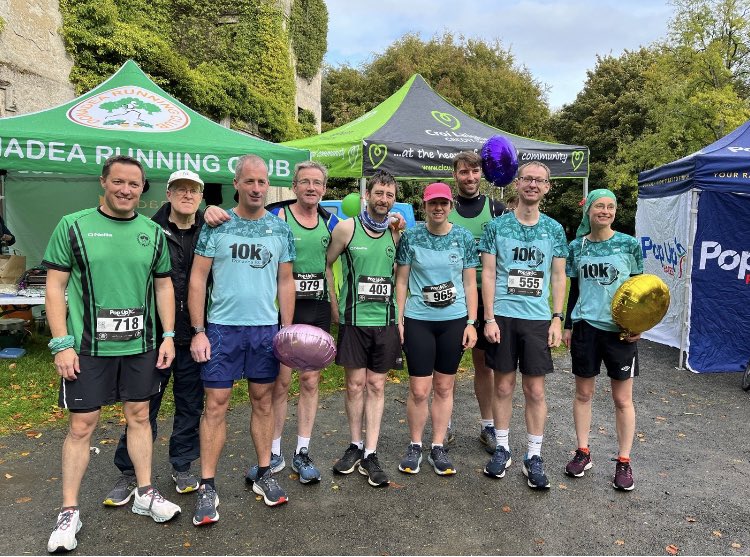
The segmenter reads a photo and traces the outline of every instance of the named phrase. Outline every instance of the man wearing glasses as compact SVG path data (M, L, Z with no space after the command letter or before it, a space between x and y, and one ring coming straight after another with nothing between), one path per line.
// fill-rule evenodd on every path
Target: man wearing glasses
M544 388L545 375L553 371L551 348L559 346L562 335L562 312L565 294L566 237L562 225L539 211L540 203L550 187L549 168L541 162L534 161L523 165L519 168L515 184L519 199L516 209L495 219L485 227L479 246L482 257L482 293L485 310L484 333L491 345L487 352L487 363L494 371L493 411L497 436L497 446L483 473L489 477L502 478L511 462L508 434L512 412L512 401L516 378L516 368L520 369L525 400L525 415L527 431L527 450L523 460L522 470L530 488L549 488L550 484L544 470L541 449L547 412ZM548 302L551 289L553 308L551 313Z
M192 337L187 302L187 294L191 267L200 229L203 224L203 214L198 208L202 200L204 184L199 175L189 170L179 170L170 175L166 193L167 201L152 218L162 229L166 237L172 266L171 277L174 289L176 318L174 335L175 355L171 368L158 370L161 376L161 386L158 393L150 400L149 413L153 439L157 434L157 417L165 390L172 374L175 409L173 428L170 440L169 453L173 476L177 493L187 493L198 489L198 478L190 471L191 463L198 458L200 452L198 435L200 419L203 409L203 388L200 376L200 365L193 360L190 351ZM120 439L114 458L115 465L120 469L121 475L103 502L108 506L122 506L129 501L136 486L133 465L127 451L127 428Z

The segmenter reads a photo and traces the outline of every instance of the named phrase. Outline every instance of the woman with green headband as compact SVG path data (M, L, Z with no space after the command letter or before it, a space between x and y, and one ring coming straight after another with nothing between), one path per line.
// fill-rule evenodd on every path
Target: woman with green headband
M634 237L613 230L612 226L616 213L617 202L614 194L605 188L590 191L585 201L582 221L577 231L575 240L570 243L566 271L571 282L563 340L570 350L576 387L573 411L578 447L573 458L566 467L566 474L572 477L582 477L592 464L588 443L592 417L592 399L597 375L603 361L611 381L611 390L615 408L616 426L618 441L618 454L612 486L616 489L629 491L634 488L630 456L635 430L635 412L632 395L633 377L638 376L637 341L640 335L633 335L621 340L620 332L611 315L611 300L620 285L632 276L643 273L643 259L639 243Z

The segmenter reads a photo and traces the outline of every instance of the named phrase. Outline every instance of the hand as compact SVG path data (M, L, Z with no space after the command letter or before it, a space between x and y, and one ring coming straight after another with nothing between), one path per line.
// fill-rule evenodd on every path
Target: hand
M165 337L160 346L156 366L157 369L168 369L175 357L175 352L174 341L172 337Z
M0 239L3 242L10 242L12 239L14 237L8 234L3 234L1 238Z
M501 336L500 330L498 324L495 322L485 322L484 331L485 338L492 343L499 343Z
M231 217L230 216L227 211L217 206L212 205L207 207L204 213L204 219L207 224L212 228L220 225L225 222L229 221Z
M405 219L403 215L397 212L389 213L390 220L389 218L389 227L394 231L400 231L406 229L406 223Z
M403 346L404 342L404 325L401 321L398 324L398 329L400 340L401 345Z
M73 381L77 379L77 375L80 371L79 358L77 353L72 347L55 354L54 361L57 373L64 379L69 381Z
M464 331L463 338L463 349L469 349L474 347L477 341L477 332L475 326L467 324Z
M552 348L556 348L560 345L562 338L562 333L561 329L562 325L559 319L553 319L549 326L548 333L548 346Z
M572 330L570 329L565 329L562 334L562 341L568 349L569 350L570 350L572 334Z
M633 343L640 339L641 335L640 333L636 334L632 334L622 339L629 343Z
M194 361L198 363L210 361L211 351L210 343L205 333L201 332L193 336L190 348L191 355Z

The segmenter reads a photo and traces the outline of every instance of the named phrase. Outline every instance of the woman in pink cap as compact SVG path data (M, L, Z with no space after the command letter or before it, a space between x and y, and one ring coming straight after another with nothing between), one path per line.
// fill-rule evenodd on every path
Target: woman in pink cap
M406 354L410 379L407 412L411 440L398 469L404 473L418 474L422 458L422 437L428 414L428 399L433 390L432 414L432 444L428 460L438 475L451 475L457 473L443 444L452 409L455 376L464 350L473 347L477 338L475 327L477 311L476 267L479 263L474 238L467 229L449 222L448 217L453 207L453 197L449 186L443 183L432 183L425 188L423 198L426 224L407 230L402 236L397 252L396 291L401 339Z

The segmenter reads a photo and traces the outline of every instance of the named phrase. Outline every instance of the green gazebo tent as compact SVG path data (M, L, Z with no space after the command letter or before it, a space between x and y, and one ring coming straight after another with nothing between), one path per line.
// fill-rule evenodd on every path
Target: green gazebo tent
M290 186L295 163L309 159L308 150L282 146L233 131L214 122L177 101L149 79L133 60L128 60L113 76L91 91L63 105L35 113L0 119L0 172L3 176L5 201L5 221L18 239L15 248L27 256L27 266L38 264L52 230L62 215L97 204L101 190L97 181L103 163L111 154L128 154L142 162L152 189L142 196L139 212L150 215L163 203L166 180L174 170L190 169L199 173L204 182L221 185L224 200L231 200L234 168L239 156L250 153L261 156L268 163L270 183L275 186Z
M415 73L397 92L370 111L352 122L317 136L286 142L287 146L310 149L312 159L326 165L332 177L362 178L381 168L402 179L439 179L452 176L452 159L458 152L466 150L479 150L489 137L499 135L507 137L516 147L520 164L536 160L543 162L550 168L553 178L581 178L587 181L589 158L588 147L559 144L530 139L508 133L483 123L464 113L433 91L421 75Z

